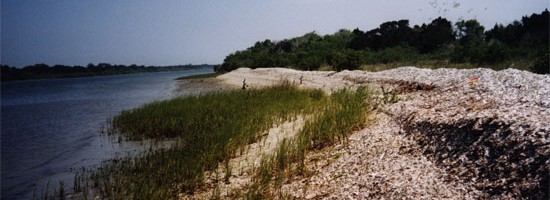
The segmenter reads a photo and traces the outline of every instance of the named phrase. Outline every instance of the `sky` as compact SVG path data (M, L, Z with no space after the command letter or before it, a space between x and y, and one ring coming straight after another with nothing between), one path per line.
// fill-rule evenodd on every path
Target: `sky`
M0 6L0 47L0 63L18 67L41 63L85 66L89 63L134 64L143 65L220 64L228 54L251 47L256 41L268 39L276 41L299 36L312 31L322 35L334 33L343 28L351 30L358 28L366 31L377 27L383 22L409 18L411 26L429 22L439 16L445 17L454 23L460 19L476 19L489 30L497 23L507 24L524 16L539 13L549 8L549 0L400 0L220 0L84 0L0 0Z

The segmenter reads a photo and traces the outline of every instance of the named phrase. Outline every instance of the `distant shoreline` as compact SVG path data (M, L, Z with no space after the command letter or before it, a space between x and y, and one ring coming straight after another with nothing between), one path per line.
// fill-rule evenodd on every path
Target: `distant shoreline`
M99 64L96 66L92 65L87 67L73 66L74 67L57 65L52 67L42 64L38 64L36 65L30 66L23 68L17 68L4 65L1 66L1 81L3 82L7 81L28 80L44 79L67 78L92 77L97 76L119 75L126 74L148 73L157 72L180 71L212 67L213 69L214 65L202 64L204 65L188 65L166 66L138 66L134 65L128 66L121 65Z

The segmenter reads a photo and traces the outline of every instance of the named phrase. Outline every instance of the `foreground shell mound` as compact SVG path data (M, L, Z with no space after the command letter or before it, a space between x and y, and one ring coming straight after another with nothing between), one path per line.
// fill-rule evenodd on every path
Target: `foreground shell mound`
M431 70L419 70L412 68L404 68L393 71L403 79L421 84L435 85L435 90L416 94L412 100L402 101L385 109L402 125L403 133L413 138L425 154L453 175L471 183L488 197L522 197L548 199L550 164L550 77L512 69L497 71L484 69L462 70L447 69Z

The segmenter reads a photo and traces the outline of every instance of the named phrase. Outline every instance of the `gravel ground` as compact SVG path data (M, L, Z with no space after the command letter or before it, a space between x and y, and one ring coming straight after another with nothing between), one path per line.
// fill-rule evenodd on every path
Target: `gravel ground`
M340 74L341 78L359 83L372 82L393 84L393 90L398 92L418 90L406 100L382 109L400 124L404 134L415 140L424 154L452 175L472 184L483 193L482 198L518 198L549 199L550 147L550 76L511 69L496 71L488 69L472 69L468 70L446 69L429 70L410 67L405 67L376 73L360 72L344 72Z

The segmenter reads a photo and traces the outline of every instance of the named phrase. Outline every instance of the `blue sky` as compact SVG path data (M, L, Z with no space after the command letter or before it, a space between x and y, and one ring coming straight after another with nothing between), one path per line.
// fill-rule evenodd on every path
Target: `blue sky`
M152 65L200 64L204 63L217 64L222 62L226 55L253 45L257 41L266 39L279 40L302 35L308 32L315 31L320 34L331 34L342 28L369 30L386 21L404 19L409 19L411 25L427 23L441 15L455 23L459 19L476 19L487 28L491 28L496 22L506 24L532 13L539 13L550 6L547 0L452 0L448 1L436 0L241 0L165 0L161 1L127 0L1 0L1 42L0 63L20 67L37 63L75 65L85 65L89 63L135 64Z

